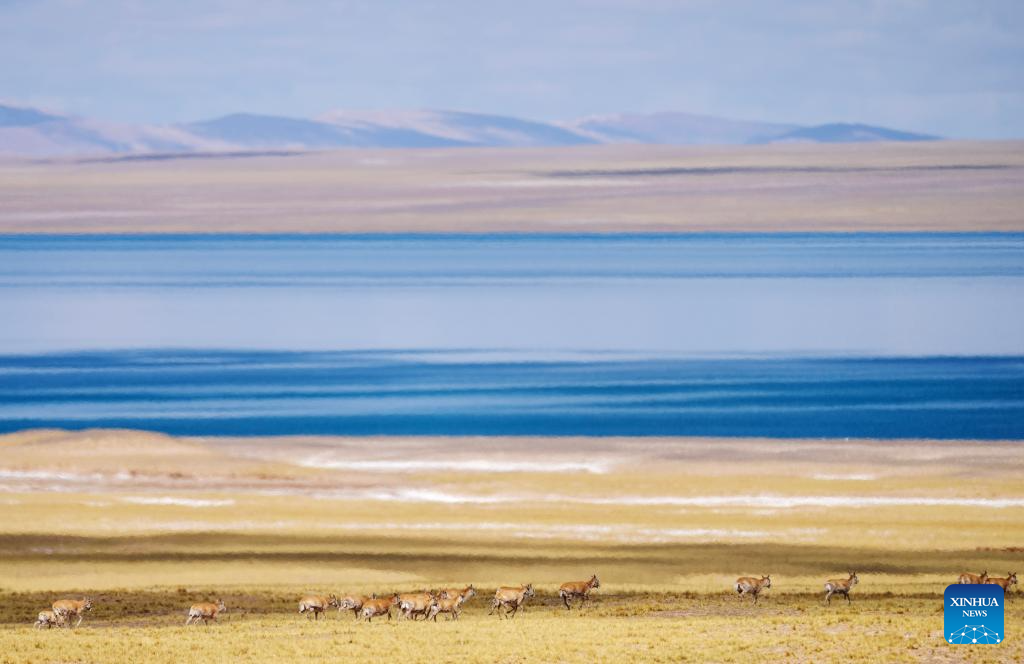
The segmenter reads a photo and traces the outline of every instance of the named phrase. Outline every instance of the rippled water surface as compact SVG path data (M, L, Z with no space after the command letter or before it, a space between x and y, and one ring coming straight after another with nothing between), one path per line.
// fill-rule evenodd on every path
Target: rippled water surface
M589 236L331 236L0 237L0 430L37 426L125 426L200 434L375 433L426 434L630 434L1020 438L1024 424L1024 235L1012 234Z

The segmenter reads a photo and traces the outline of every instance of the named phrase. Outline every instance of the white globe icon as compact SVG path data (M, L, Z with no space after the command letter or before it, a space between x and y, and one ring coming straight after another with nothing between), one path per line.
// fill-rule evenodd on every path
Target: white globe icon
M948 640L950 644L963 644L968 643L975 644L979 643L984 644L996 644L1001 642L999 634L989 629L983 625L967 625L950 633Z

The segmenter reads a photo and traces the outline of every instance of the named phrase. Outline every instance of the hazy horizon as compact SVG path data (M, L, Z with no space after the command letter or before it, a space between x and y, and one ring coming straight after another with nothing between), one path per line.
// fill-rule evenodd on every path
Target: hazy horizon
M81 3L64 0L0 0L0 57L19 65L0 70L0 88L6 101L107 121L171 123L203 120L234 112L313 117L334 109L452 109L555 121L608 113L676 111L745 120L813 125L834 122L866 123L955 138L1024 138L1024 4L996 0L974 3L790 2L783 6L755 3L667 2L663 0L519 3L514 9L464 1L425 6L419 3L241 3L231 0L154 5L125 2Z
M277 350L525 351L531 353L599 353L612 350L659 358L768 355L907 356L1024 356L1024 312L1014 306L1024 285L1021 234L740 236L481 236L257 237L85 238L40 237L0 239L0 259L9 271L0 277L0 306L11 322L0 333L0 346L7 352L159 348L219 348Z

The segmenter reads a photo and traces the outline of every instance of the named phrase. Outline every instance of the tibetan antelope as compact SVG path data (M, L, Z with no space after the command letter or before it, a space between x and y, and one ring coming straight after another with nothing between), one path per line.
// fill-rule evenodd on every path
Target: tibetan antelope
M531 583L524 586L514 587L499 587L496 591L495 596L492 603L492 607L488 615L493 614L497 609L499 618L503 618L500 608L506 608L505 616L512 618L522 606L525 612L524 604L526 599L534 597L535 593Z
M395 594L389 597L380 599L369 599L364 602L361 611L361 615L367 622L371 622L373 617L387 615L389 622L391 619L391 608L399 602L399 595Z
M350 594L339 599L337 605L339 613L344 610L351 610L354 615L354 619L358 620L361 611L365 602L371 599L377 599L376 593L369 596Z
M438 613L446 613L450 614L450 619L457 620L461 614L462 609L462 605L477 594L475 589L472 584L460 590L455 588L442 589L428 611L427 617L432 618L436 622Z
M200 619L207 627L210 620L215 621L221 613L228 612L223 600L219 599L216 604L210 603L203 603L195 604L190 607L185 625L189 625L190 623L199 624Z
M759 579L755 577L740 577L735 581L734 588L740 598L746 594L752 596L753 604L757 603L759 595L762 591L773 587L769 575L764 575Z
M398 606L400 613L404 618L415 620L417 616L423 616L425 619L429 610L436 598L433 594L426 591L418 593L407 593L398 595Z
M1011 586L1017 584L1018 580L1015 572L1009 572L1007 577L991 577L987 578L986 583L989 584L999 585L1003 588L1004 593L1009 592Z
M432 619L436 623L438 614L443 613L449 614L449 620L458 620L461 613L462 604L467 600L468 596L464 594L457 594L453 596L443 592L444 596L440 596L434 600L429 609L427 615L427 619Z
M559 589L559 595L563 602L567 610L571 609L570 600L580 598L580 609L588 601L591 590L600 587L600 581L595 573L588 581L583 581L567 582L562 584Z
M51 610L45 610L39 612L37 619L34 625L36 629L46 628L48 629L54 626L59 626L63 622L58 614Z
M832 595L837 594L845 596L848 603L852 603L850 599L849 594L853 586L859 583L859 579L856 572L850 572L848 579L832 579L827 581L824 585L824 589L826 594L825 599L826 603L830 605L830 599Z
M92 607L91 599L87 597L81 600L63 599L55 601L52 605L52 609L64 626L69 628L71 618L77 616L78 620L74 626L77 627L82 623L84 612L90 611Z
M463 601L467 601L477 594L474 587L471 583L470 585L462 589L452 588L441 589L438 595L438 599L454 599L460 596L464 597Z
M312 615L314 620L318 620L320 614L324 612L327 607L338 607L340 603L338 598L332 594L327 597L312 595L304 596L300 601L298 610L300 614L306 614L307 620Z
M989 578L987 570L978 575L965 572L959 575L958 580L958 584L985 584Z

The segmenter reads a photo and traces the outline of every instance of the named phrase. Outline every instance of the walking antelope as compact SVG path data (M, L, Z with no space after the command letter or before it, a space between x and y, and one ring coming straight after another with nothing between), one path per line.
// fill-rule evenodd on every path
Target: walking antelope
M51 610L45 610L39 612L37 619L34 625L36 629L40 629L44 627L48 629L54 626L59 626L63 622L58 614Z
M765 575L759 579L755 577L742 577L738 578L734 585L734 588L740 598L745 594L752 596L753 604L757 603L759 595L763 590L771 588L772 584L770 579L770 575Z
M350 610L354 613L354 618L358 619L361 611L365 602L371 599L376 599L376 593L370 596L358 595L347 595L339 599L337 606L339 613L343 610Z
M958 584L985 584L988 579L988 572L984 571L979 575L972 574L966 572L959 575L958 580Z
M505 616L512 618L521 606L525 612L524 604L526 599L534 597L535 593L531 583L526 585L517 587L499 587L496 591L491 610L488 615L492 614L497 610L500 619L502 615L499 608L506 608Z
M467 601L477 594L472 584L470 585L462 589L452 588L442 589L438 594L439 599L454 599L461 596L464 602Z
M216 604L210 603L201 603L192 605L189 610L188 617L185 624L186 626L191 623L198 624L200 620L207 626L210 620L216 621L217 617L222 613L228 612L223 600L219 599Z
M367 622L371 622L373 617L387 614L389 622L391 619L391 609L399 600L399 595L395 594L390 597L379 599L371 599L365 600L361 609L361 615Z
M563 583L560 587L559 594L567 610L571 609L570 600L580 598L580 608L588 601L591 590L600 587L600 581L595 573L589 581L576 581Z
M825 599L827 604L830 604L830 599L833 594L844 595L848 603L851 603L849 594L853 586L860 582L856 572L850 572L849 579L835 579L829 580L823 585L826 593Z
M92 609L91 599L87 597L81 600L63 599L55 601L52 605L52 609L59 619L59 621L66 627L70 627L70 619L76 615L78 619L74 627L79 627L84 617L83 614Z
M446 593L442 593L443 596L438 597L430 606L426 617L436 622L438 613L446 613L450 615L450 620L458 620L461 613L462 604L472 595L461 594L451 595Z
M1009 592L1010 586L1017 584L1018 580L1015 572L1009 572L1007 577L989 577L986 581L987 584L992 584L1001 586L1005 592Z
M311 613L315 621L319 619L319 615L325 611L327 607L338 607L340 603L338 598L332 594L327 597L313 595L309 595L302 598L299 603L299 614L306 613L308 618Z
M442 589L434 602L428 611L427 618L432 618L436 622L438 613L447 613L451 615L450 619L457 620L460 616L463 604L476 595L476 591L472 584L460 590L455 588Z
M404 618L415 620L417 616L422 616L426 619L429 610L431 606L437 598L431 593L424 591L419 593L407 593L398 595L398 606L401 614Z

